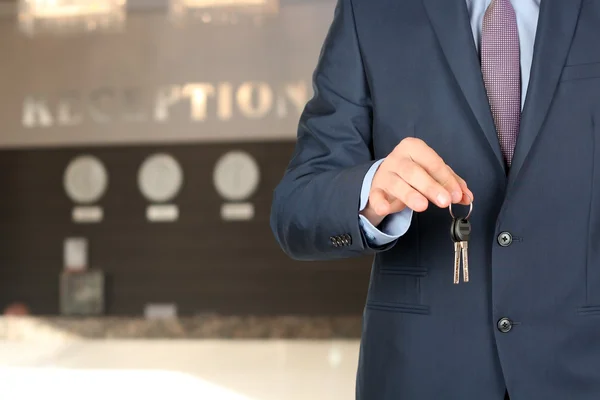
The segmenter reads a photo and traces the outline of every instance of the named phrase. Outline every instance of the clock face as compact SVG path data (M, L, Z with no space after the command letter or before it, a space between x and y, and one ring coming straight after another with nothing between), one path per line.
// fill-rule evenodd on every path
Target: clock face
M179 192L183 183L183 172L179 163L171 156L167 154L154 154L146 159L141 166L138 175L138 184L141 192L149 201L156 202L165 202L174 198Z
M213 175L213 182L219 194L224 198L231 201L240 201L249 198L255 191L258 185L260 173L258 165L253 157L247 153L240 151L232 151L222 156L218 161L215 167Z
M63 185L68 196L76 203L93 203L99 200L106 190L108 185L108 174L103 164L98 158L88 155L84 155L76 158L70 162L65 171L63 178Z

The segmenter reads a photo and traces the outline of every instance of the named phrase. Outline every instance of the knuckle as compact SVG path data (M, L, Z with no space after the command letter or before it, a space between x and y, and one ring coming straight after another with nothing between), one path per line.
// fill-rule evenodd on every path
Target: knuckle
M410 170L414 170L416 166L416 165L410 158L406 157L403 157L397 160L397 168L399 172L409 171Z
M440 182L443 187L456 188L461 186L458 183L458 182L453 175L449 175L447 176L443 176L442 181Z
M419 178L419 172L418 168L414 165L410 164L409 166L408 164L403 166L403 167L399 169L400 176L406 181L413 184L420 179Z
M411 190L413 191L408 192L406 196L406 204L409 205L410 203L411 208L417 208L422 209L422 205L423 201L426 203L428 202L428 198L422 194L415 190Z
M450 178L450 184L455 187L455 188L460 189L464 182L458 177L455 175L451 175Z
M399 159L397 155L393 153L386 157L386 158L381 164L378 170L383 170L381 171L387 172L392 171L397 168L398 163Z
M413 137L404 137L406 138L402 139L400 143L403 144L408 145L415 142L417 139Z
M434 184L430 184L426 187L425 192L430 198L436 198L438 193L439 193L439 186Z
M451 184L454 190L461 191L463 190L463 185L456 179L452 179Z
M414 137L407 137L403 139L402 139L398 145L397 148L402 149L406 148L408 149L420 146L424 143L422 140Z
M442 177L447 180L451 178L452 174L452 173L449 166L442 161L440 160L436 162L430 167L431 174Z
M410 159L409 159L405 157L400 157L395 160L395 168L399 171L401 171L407 168L411 163Z

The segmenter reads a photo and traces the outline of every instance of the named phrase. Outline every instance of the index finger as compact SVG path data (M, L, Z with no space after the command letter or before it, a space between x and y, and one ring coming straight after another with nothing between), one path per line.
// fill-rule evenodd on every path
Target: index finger
M422 140L416 139L412 146L407 146L408 155L415 163L419 165L451 194L453 202L460 202L463 197L464 192L454 172L436 152Z

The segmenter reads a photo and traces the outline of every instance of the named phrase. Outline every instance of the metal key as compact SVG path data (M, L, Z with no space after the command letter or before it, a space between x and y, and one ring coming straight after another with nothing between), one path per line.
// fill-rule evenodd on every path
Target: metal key
M460 242L456 241L454 243L454 252L455 256L454 261L454 284L458 284L460 281L460 257L462 249L461 250Z
M461 260L462 258L463 276L463 282L469 282L468 246L471 230L471 225L469 221L463 218L459 219L453 218L451 229L451 236L454 243L455 256L454 263L454 283L457 284L460 282L460 268Z
M451 204L449 209L452 220L450 232L452 241L454 242L454 250L455 254L454 261L454 284L458 284L460 281L460 269L461 261L462 259L463 271L463 278L464 282L469 282L468 243L470 238L471 230L471 224L469 220L473 207L472 198L471 200L469 212L467 216L463 218L457 218L453 213Z

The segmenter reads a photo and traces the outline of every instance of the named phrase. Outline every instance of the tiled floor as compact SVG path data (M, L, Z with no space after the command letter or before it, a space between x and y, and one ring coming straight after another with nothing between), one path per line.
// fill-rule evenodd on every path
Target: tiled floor
M358 351L358 341L143 341L79 341L63 343L0 342L0 400L32 400L45 399L76 400L162 400L166 399L241 400L352 400L354 396L354 385Z

